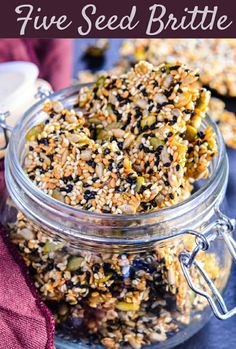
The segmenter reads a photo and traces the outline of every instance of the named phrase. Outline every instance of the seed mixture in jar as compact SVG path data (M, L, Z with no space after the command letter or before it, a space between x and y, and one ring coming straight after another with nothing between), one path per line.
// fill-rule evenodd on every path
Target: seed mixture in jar
M210 97L209 92L198 85L199 74L181 63L165 64L155 67L149 63L142 61L127 73L119 76L101 75L95 84L81 89L74 110L68 110L59 102L49 101L43 106L45 120L27 132L24 165L26 174L35 186L56 200L82 210L116 215L144 213L168 207L180 202L190 195L194 181L208 177L210 160L218 153L214 133L210 127L202 128L202 121L205 116ZM191 250L195 244L193 239L174 240L165 246L151 246L148 251L139 253L106 251L96 252L80 246L76 248L57 238L44 228L25 217L19 211L16 224L11 227L11 239L18 246L42 298L54 313L58 330L73 337L93 344L97 343L109 348L131 347L137 349L143 346L164 341L178 332L184 325L190 322L192 314L203 309L207 304L192 292L185 281L178 258L183 249ZM215 254L199 253L197 257L213 281L217 280L220 271ZM204 288L203 281L198 272L191 268L191 275L197 287Z
M183 275L178 258L179 253L185 248L191 250L195 244L192 238L182 242L178 239L162 248L160 246L141 253L116 253L109 251L101 253L89 251L85 249L74 249L63 242L50 238L45 231L28 220L20 213L17 224L11 232L12 241L17 244L29 269L42 298L53 312L59 333L89 344L101 344L107 348L131 347L137 349L149 344L162 342L173 336L193 319L197 318L206 305L206 301L191 291ZM210 277L216 284L220 271L217 258L213 253L207 255L203 252L198 255L198 259ZM190 272L196 286L202 289L205 285L200 276L193 267Z
M198 72L190 70L183 64L168 65L164 64L156 68L146 62L140 62L130 72L119 77L101 76L93 86L82 88L78 98L78 105L85 111L66 110L59 102L47 102L43 110L48 114L45 123L35 126L27 135L25 169L29 177L37 187L56 199L79 208L95 212L111 213L115 214L143 212L170 206L181 201L191 193L192 183L201 178L207 178L209 162L217 152L214 135L210 127L200 131L201 122L205 115L210 96L208 91L195 85L199 78Z

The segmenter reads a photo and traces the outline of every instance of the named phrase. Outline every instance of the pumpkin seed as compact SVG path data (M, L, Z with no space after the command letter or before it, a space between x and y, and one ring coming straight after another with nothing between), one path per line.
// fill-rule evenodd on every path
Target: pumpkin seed
M43 250L44 253L47 253L54 252L62 248L65 245L62 243L56 243L49 240L47 240L42 250Z
M105 81L106 77L103 75L102 75L97 79L96 84L99 86L97 87L102 87Z
M141 127L144 128L145 126L149 126L153 125L156 121L156 117L154 115L150 115L145 117L141 120Z
M71 271L75 271L79 269L82 263L83 259L82 257L78 257L74 256L75 257L70 258L67 265L67 270Z
M150 143L153 147L154 151L155 150L159 147L157 146L164 145L164 141L156 137L154 137L150 139Z
M135 192L139 192L142 186L144 185L145 181L144 177L140 176L137 177L137 178L135 190L137 191Z
M62 194L59 189L54 189L52 193L52 197L57 200L61 202L64 202L64 196Z
M116 309L123 311L135 311L139 310L140 305L136 303L129 303L121 301L116 304Z
M42 132L43 132L44 126L43 124L40 124L34 127L29 131L28 132L26 135L26 141L34 141L36 140L38 135Z
M187 124L186 131L186 138L188 141L192 141L196 138L197 134L197 132L196 128L192 127L194 126L188 125Z

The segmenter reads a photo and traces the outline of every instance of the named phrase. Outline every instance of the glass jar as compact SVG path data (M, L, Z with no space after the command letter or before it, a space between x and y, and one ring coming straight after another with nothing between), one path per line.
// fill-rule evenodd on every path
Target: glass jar
M231 234L234 228L234 221L221 213L220 208L223 204L228 176L228 162L223 141L216 125L207 116L203 126L211 124L216 134L219 152L210 165L210 175L208 179L199 183L191 197L177 205L151 213L128 215L97 214L77 209L54 199L37 189L23 171L25 137L29 129L44 120L45 114L41 111L44 100L32 107L13 130L5 160L5 173L7 189L1 210L2 222L8 229L11 239L18 247L27 265L42 298L54 313L57 325L56 343L58 348L84 348L92 345L103 346L107 348L131 347L137 349L146 346L161 348L170 348L185 340L199 330L206 322L211 314L210 307L218 318L224 319L236 313L235 308L229 312L221 296L227 282L231 264L231 254L235 259L235 244ZM62 101L68 109L75 106L80 84L54 94L49 98Z

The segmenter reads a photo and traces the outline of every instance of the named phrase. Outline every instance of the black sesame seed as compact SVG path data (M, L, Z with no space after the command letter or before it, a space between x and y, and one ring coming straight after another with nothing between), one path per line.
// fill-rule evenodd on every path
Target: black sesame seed
M150 203L154 208L157 207L157 203L156 203L155 199L154 199L150 201Z
M169 181L165 180L167 181L164 181L165 186L169 186L170 185Z
M88 148L88 144L83 145L81 148L80 146L80 150L86 150ZM95 150L95 152L96 152L96 151Z
M30 146L29 145L29 150L32 151L34 150L34 147Z
M64 187L62 187L58 190L61 192L66 192L68 190Z
M103 151L103 155L107 155L110 154L111 150L108 148L107 148Z
M171 96L172 92L171 90L166 90L165 89L164 94L167 98Z
M161 152L163 150L164 146L163 145L159 145L156 150L157 152Z
M100 264L96 263L95 263L92 268L92 270L96 273L98 273L100 268Z
M44 161L44 159L43 158L39 158L39 160L42 164Z
M171 65L170 70L178 70L180 66L178 65L174 65L176 66L172 66Z
M113 113L116 115L117 119L117 121L120 121L122 117L122 114L117 111L118 110L113 109Z
M87 201L91 199L94 199L96 195L96 192L94 191L86 190L84 194L84 199Z
M140 92L142 93L144 97L147 97L148 95L147 91L144 89Z
M174 125L177 121L177 117L175 116L174 115L171 121L169 121L169 124L170 126Z
M49 262L44 270L45 271L47 272L53 270L54 268L54 263L53 262ZM32 254L32 251L31 252Z
M168 102L164 102L160 105L163 107L171 103L170 102L169 100Z
M123 162L119 162L117 165L117 169L122 169L123 167Z
M168 163L164 163L164 167L170 167L171 163L169 161Z
M117 142L117 144L120 150L124 149L123 148L123 142Z
M54 155L52 154L47 155L47 157L51 160L52 162L53 160Z
M94 160L90 159L92 160L88 160L87 163L88 165L95 169L96 168L96 164Z
M199 131L197 135L198 135L199 138L204 139L205 135L203 131Z
M88 183L84 182L83 185L84 188L88 188L90 185Z
M180 167L180 165L178 163L176 166L176 170L179 171Z
M142 193L147 189L145 185L142 185L139 191L140 194L144 194Z
M114 136L113 135L110 139L110 142L116 141L116 137Z
M173 132L169 132L167 136L168 137L172 137L173 136Z
M133 174L129 175L128 176L126 179L127 183L131 184L132 185L136 183L137 181L137 177L133 176Z
M74 287L74 283L70 280L67 280L66 283L67 289L72 289Z
M73 185L71 184L69 184L66 189L66 192L69 193L73 190Z
M32 180L36 179L35 178L35 175L31 175L28 177Z
M148 111L151 112L154 107L153 103L152 105L149 106Z
M170 199L172 199L173 201L174 197L174 196L171 192L169 195Z
M192 114L193 111L189 109L185 109L183 112L186 114Z
M105 262L103 265L103 267L104 273L108 273L112 271L112 268L110 263Z
M143 144L140 144L139 146L139 150L142 150L143 148Z
M68 178L66 177L62 177L62 182L63 180L64 184L67 184L68 182Z

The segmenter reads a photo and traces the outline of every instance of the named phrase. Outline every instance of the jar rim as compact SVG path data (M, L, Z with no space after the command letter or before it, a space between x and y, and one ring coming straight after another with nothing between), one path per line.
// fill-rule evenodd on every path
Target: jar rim
M45 101L44 99L34 105L24 113L23 117L20 122L15 127L12 134L5 159L6 169L11 167L11 172L17 179L25 191L34 197L40 205L47 205L50 210L57 212L63 212L65 217L77 217L80 221L93 220L101 222L106 221L111 229L111 222L115 221L122 225L122 223L128 222L136 220L141 220L146 223L151 220L163 217L167 218L171 215L171 219L189 210L189 206L195 207L206 198L206 194L208 191L212 193L216 180L221 176L224 161L226 160L226 155L224 142L221 134L215 122L207 115L204 121L205 125L209 125L213 128L216 138L218 149L218 153L213 160L215 163L215 167L206 183L188 198L177 204L169 207L154 211L144 213L124 214L96 213L76 208L56 200L45 193L32 184L32 183L24 171L20 161L20 155L17 156L17 148L20 135L22 136L24 124L27 121L34 119L34 114L38 108L42 106ZM67 98L74 94L77 94L82 87L92 85L90 84L78 84L65 89L64 89L52 94L49 98L55 100L61 100L63 104L62 97ZM7 183L8 188L11 194L11 189ZM8 183L7 177L6 182Z

